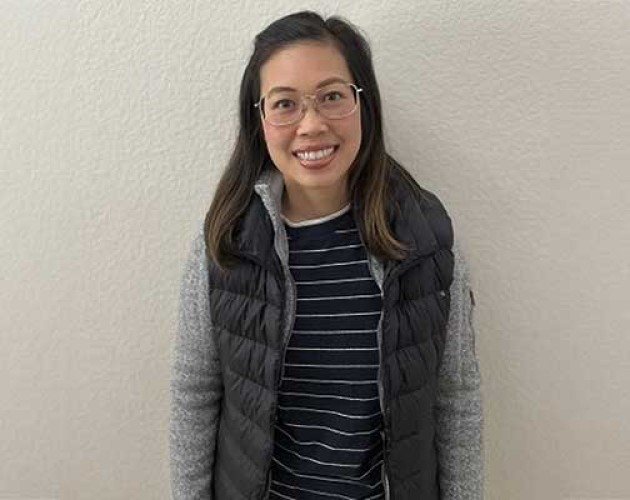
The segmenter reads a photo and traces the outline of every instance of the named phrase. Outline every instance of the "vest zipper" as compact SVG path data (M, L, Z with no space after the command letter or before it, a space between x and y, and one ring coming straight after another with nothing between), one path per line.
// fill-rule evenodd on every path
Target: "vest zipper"
M379 288L383 305L381 314L377 328L377 339L379 355L379 366L377 378L377 382L379 397L379 402L383 419L383 428L381 435L383 450L382 479L384 487L384 496L385 500L390 500L389 484L387 470L387 460L386 456L389 442L386 430L388 421L387 416L387 410L384 399L384 391L382 377L383 358L382 355L382 326L384 311L384 301L383 284L376 278L372 269L372 257L364 243L364 247L368 253L368 268L372 277ZM359 232L362 242L363 240L359 230Z
M388 415L388 410L385 405L384 398L384 391L382 377L383 358L382 357L382 321L383 313L382 311L377 328L377 337L379 353L378 385L379 401L383 418L383 430L381 434L383 450L382 479L384 484L385 500L389 500L390 498L389 486L387 470L387 453L389 444L389 440L387 435ZM381 288L381 296L384 296Z

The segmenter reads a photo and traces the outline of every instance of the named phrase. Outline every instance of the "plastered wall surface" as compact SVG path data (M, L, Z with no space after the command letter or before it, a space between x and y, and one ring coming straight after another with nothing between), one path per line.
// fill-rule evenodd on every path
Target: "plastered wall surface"
M387 144L391 153L446 204L472 269L475 292L476 349L481 362L485 418L486 499L494 500L630 500L630 389L630 267L628 256L630 241L630 1L385 1L338 2L254 1L230 2L11 0L0 2L0 344L0 499L58 499L69 500L168 499L168 389L171 340L175 328L180 270L193 234L203 218L235 135L238 85L255 34L271 20L300 8L343 14L363 28L372 44L385 112Z

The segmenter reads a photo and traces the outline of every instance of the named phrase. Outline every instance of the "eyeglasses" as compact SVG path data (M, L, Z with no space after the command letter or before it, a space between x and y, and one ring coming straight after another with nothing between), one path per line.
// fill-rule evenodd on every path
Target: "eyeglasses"
M258 102L253 105L260 110L261 118L270 124L276 126L290 125L298 122L304 117L306 110L306 99L313 99L314 109L325 118L333 120L344 118L354 113L359 105L359 94L364 90L351 83L339 82L321 88L313 95L302 95L295 91L276 91L260 98Z

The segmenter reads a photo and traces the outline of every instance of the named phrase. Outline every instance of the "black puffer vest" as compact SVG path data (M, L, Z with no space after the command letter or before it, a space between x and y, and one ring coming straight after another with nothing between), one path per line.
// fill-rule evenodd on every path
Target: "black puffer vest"
M383 263L371 257L383 278L377 278L383 293L383 309L379 331L381 346L381 398L385 429L384 436L385 468L388 498L392 500L436 500L440 499L434 417L437 381L450 305L449 289L453 276L453 233L450 219L439 200L430 192L423 190L422 198L414 195L395 170L391 180L390 223L396 238L414 249L406 260ZM288 267L276 250L279 240L284 234L276 212L259 196L253 196L246 213L240 222L236 237L240 264L224 275L209 261L210 311L219 352L224 388L217 439L213 480L213 499L218 500L262 500L267 498L278 390L282 375L284 355L294 316L295 298Z

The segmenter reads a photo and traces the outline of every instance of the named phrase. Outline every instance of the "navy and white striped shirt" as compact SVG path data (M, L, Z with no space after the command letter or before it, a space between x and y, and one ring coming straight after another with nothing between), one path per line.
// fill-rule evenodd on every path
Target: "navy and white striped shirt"
M382 455L382 422L377 383L379 353L376 333L382 306L380 291L369 270L366 249L361 243L350 204L341 210L324 218L294 223L283 217L289 241L289 266L297 288L297 300L295 324L287 347L284 373L278 397L278 420L276 426L272 468L271 499L321 500L326 499L383 499L384 493L381 475Z

